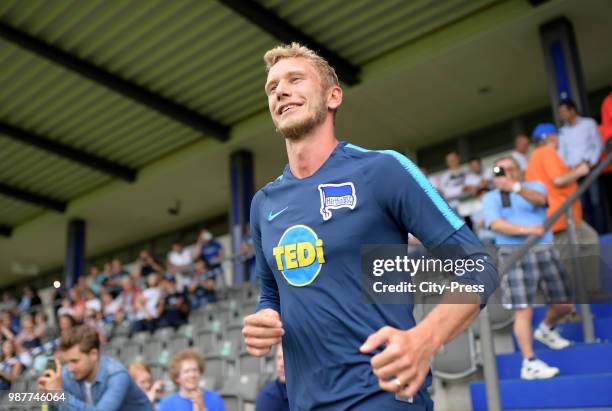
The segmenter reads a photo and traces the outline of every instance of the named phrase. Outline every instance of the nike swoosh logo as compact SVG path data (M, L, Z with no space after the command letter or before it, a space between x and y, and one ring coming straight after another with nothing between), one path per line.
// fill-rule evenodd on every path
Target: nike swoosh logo
M268 216L268 221L272 221L274 219L282 213L288 209L288 207L285 207L285 208L275 213L270 212Z

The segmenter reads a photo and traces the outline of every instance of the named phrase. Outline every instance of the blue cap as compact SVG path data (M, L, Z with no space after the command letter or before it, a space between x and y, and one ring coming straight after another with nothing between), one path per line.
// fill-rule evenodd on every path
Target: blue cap
M541 141L549 136L553 134L557 134L557 129L555 125L551 123L540 123L533 129L532 136L535 141Z

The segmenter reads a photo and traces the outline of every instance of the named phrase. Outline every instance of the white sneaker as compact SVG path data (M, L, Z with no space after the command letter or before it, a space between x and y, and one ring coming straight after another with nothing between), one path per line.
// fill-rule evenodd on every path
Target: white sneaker
M535 331L534 334L534 338L538 341L548 346L549 348L558 350L566 348L571 345L570 341L564 338L555 330L550 328L545 324L541 323Z
M535 358L530 360L526 359L523 360L521 370L521 379L527 380L542 379L548 379L553 377L559 374L559 368L549 366L541 360Z

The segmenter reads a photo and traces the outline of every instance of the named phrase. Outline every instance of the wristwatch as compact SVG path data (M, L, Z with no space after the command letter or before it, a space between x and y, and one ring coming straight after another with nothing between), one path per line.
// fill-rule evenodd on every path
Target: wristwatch
M515 182L512 186L512 192L517 193L519 193L521 191L522 187L521 183L519 182Z

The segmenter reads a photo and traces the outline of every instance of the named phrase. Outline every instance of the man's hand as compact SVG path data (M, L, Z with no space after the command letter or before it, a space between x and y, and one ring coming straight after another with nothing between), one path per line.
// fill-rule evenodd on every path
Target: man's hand
M577 166L575 167L575 171L577 172L580 177L586 176L588 174L590 170L590 166L586 162L582 162Z
M245 338L245 342L247 350L251 355L258 357L266 355L273 346L281 342L281 338L284 334L279 313L272 309L264 309L256 313L245 317L242 333Z
M542 224L538 224L533 226L525 227L525 229L528 235L535 235L541 237L543 236L545 232Z
M37 381L38 389L40 391L61 391L62 389L61 365L60 361L56 360L56 370L47 369L43 374Z
M378 377L380 387L385 391L398 393L403 396L412 397L416 395L429 372L430 360L438 347L433 342L432 334L428 328L420 325L406 331L387 326L370 335L360 349L361 353L370 353L380 346L386 344L385 349L380 353L372 357L371 362L374 374Z

